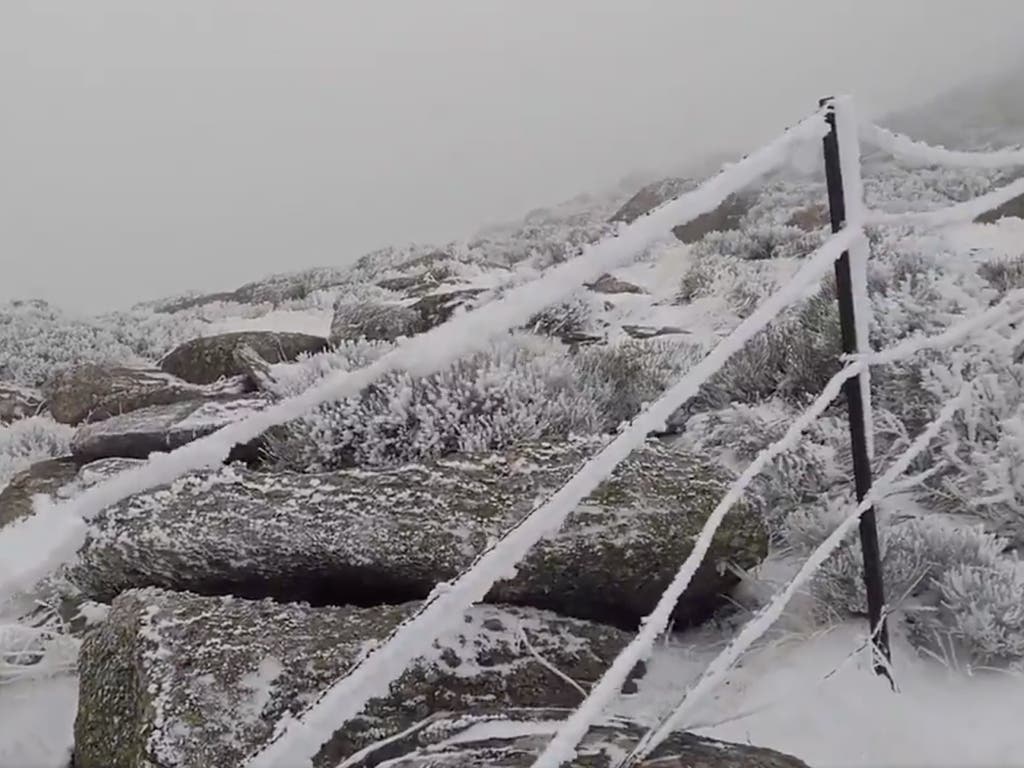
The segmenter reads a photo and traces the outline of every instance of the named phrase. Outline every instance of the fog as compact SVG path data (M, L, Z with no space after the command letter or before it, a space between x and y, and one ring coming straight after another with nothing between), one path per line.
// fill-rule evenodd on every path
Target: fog
M40 297L76 310L99 311L193 288L221 291L273 271L347 262L380 245L459 238L492 221L514 218L538 206L610 186L632 171L671 169L718 151L753 148L807 112L822 94L852 92L875 113L929 98L966 79L995 70L1018 54L1024 11L1022 0L620 0L391 1L141 0L3 0L0 4L0 299Z

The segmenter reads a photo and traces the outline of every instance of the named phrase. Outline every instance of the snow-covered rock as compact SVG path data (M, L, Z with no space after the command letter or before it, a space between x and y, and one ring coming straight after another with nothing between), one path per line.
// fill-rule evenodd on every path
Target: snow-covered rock
M59 489L74 479L78 473L78 466L70 456L37 462L13 477L0 493L0 528L30 514L32 510L32 499L35 494L55 495Z
M228 395L213 399L194 399L143 408L98 422L80 425L71 442L71 453L80 464L112 457L144 459L154 452L168 452L241 419L266 406L270 401L265 395ZM251 460L258 454L259 446L254 443L236 447L231 459L240 460Z
M240 347L247 346L268 362L273 364L293 361L303 354L314 354L327 350L328 344L327 339L310 334L267 331L245 331L197 338L183 343L165 356L160 362L161 370L190 383L203 385L248 374L248 370L239 364L235 353Z
M87 636L80 657L81 686L76 731L76 768L140 768L151 766L182 768L240 768L249 752L267 743L279 718L298 714L409 614L417 604L385 605L369 608L308 606L146 589L127 592L115 601L106 622ZM464 626L455 634L441 638L392 685L390 696L372 700L362 714L338 730L316 759L317 766L331 766L379 740L399 734L436 712L471 713L490 708L574 707L581 699L581 689L595 682L629 638L619 630L521 607L477 606L466 613Z
M697 217L687 223L674 227L672 231L676 238L684 243L691 244L697 242L710 232L719 231L729 231L738 229L744 216L753 206L757 198L756 193L742 192L730 196L715 210ZM663 203L698 186L699 182L690 179L674 178L666 178L643 187L614 214L611 221L629 223L634 221Z
M58 373L43 387L50 413L56 421L72 425L88 422L95 422L150 406L165 405L204 396L203 390L157 369L128 367L95 363L85 363Z
M487 547L573 474L594 444L532 445L504 454L468 455L376 472L352 470L312 475L256 472L235 467L197 474L108 508L95 518L72 577L88 595L104 601L131 587L149 586L328 603L366 603L423 598L437 583L456 577ZM635 453L573 514L561 532L539 545L520 563L514 579L497 583L488 600L554 609L566 615L632 626L649 611L689 553L695 536L725 490L725 476L696 455L672 450L654 441ZM762 560L767 546L761 520L743 507L730 514L675 613L679 625L705 618L737 580L720 566L727 561L748 569Z
M381 301L344 298L337 303L331 325L330 338L333 345L348 340L392 341L403 336L410 336L424 332L448 320L456 310L471 303L483 290L476 288L464 288L429 293L411 303L407 301Z
M440 715L425 721L399 739L365 750L360 759L349 764L353 768L368 768L385 763L390 768L529 768L554 733L557 725L571 714L570 710L549 708L492 712L474 712L469 715ZM803 761L773 750L719 741L685 733L672 734L648 759L637 764L637 768L807 768ZM644 732L639 724L623 718L607 718L590 730L578 748L578 757L565 765L571 768L613 768L636 744Z

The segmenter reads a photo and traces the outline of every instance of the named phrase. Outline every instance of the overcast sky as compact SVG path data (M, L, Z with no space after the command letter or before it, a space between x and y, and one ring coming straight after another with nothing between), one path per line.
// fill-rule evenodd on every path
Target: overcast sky
M632 171L673 167L714 150L753 147L807 112L822 94L851 91L877 111L921 99L1019 56L1023 0L555 0L358 2L297 0L1 0L0 5L0 299L41 297L74 309L97 311L192 288L224 290L273 271L346 262L381 245L458 238L489 222L513 218L532 208L609 186Z

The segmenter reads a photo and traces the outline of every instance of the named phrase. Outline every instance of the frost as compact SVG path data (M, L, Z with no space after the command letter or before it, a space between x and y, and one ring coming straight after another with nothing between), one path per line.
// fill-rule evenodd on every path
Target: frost
M0 425L0 491L17 474L36 462L68 454L74 429L64 424L60 424L45 416L38 416L19 420L7 425Z

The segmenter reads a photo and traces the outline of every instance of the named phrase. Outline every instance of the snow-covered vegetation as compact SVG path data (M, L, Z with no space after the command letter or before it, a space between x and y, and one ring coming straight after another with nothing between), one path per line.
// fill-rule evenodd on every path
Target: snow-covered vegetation
M748 322L765 299L792 288L793 278L827 239L820 177L789 173L765 182L736 229L710 233L691 246L645 244L640 267L676 261L686 266L673 284L611 298L589 289L560 293L556 304L498 329L497 314L485 345L454 334L453 342L474 350L425 374L389 368L356 395L328 402L267 432L262 470L313 473L355 467L371 471L466 452L504 450L541 440L621 435L627 424L703 359L721 336ZM889 611L898 638L925 656L958 666L1018 669L1024 664L1024 564L1018 558L1024 527L1024 335L1013 325L990 330L951 349L924 351L872 370L875 469L884 472L951 400L965 392L966 404L910 464L910 472L877 506ZM492 228L475 239L438 248L391 248L369 254L350 268L277 275L216 297L188 296L92 318L71 317L41 302L16 302L0 308L0 382L38 388L63 367L85 361L151 364L182 341L225 327L222 321L265 317L270 311L333 311L335 324L362 329L369 339L337 342L331 351L272 366L261 385L278 398L291 398L341 372L357 371L402 350L401 342L376 341L417 331L414 302L431 291L473 288L502 295L611 231L610 217L622 199L581 199L562 209L535 212L521 224ZM777 444L842 366L835 280L829 276L800 293L798 300L735 352L665 424L658 436L691 449L738 476L766 447ZM1006 249L966 248L946 231L905 225L871 228L868 274L872 348L887 348L976 316L1012 290L1024 287L1024 242L1013 240ZM751 482L744 500L760 513L772 547L767 567L789 568L815 553L855 508L845 408L839 400ZM1008 182L1006 172L982 169L912 169L872 155L864 167L868 206L893 212L929 210L972 199ZM816 630L866 613L860 546L848 536L808 582L809 609L801 617ZM0 684L68 668L75 654L55 609L39 627L0 623ZM67 454L73 430L41 415L0 427L0 488L34 461ZM626 306L632 319L658 316L666 334L647 339L622 334ZM665 318L680 318L680 328L667 327Z
M8 425L0 425L0 491L14 475L29 467L32 463L67 454L71 438L75 430L66 425L60 424L45 416L37 416L16 421Z

